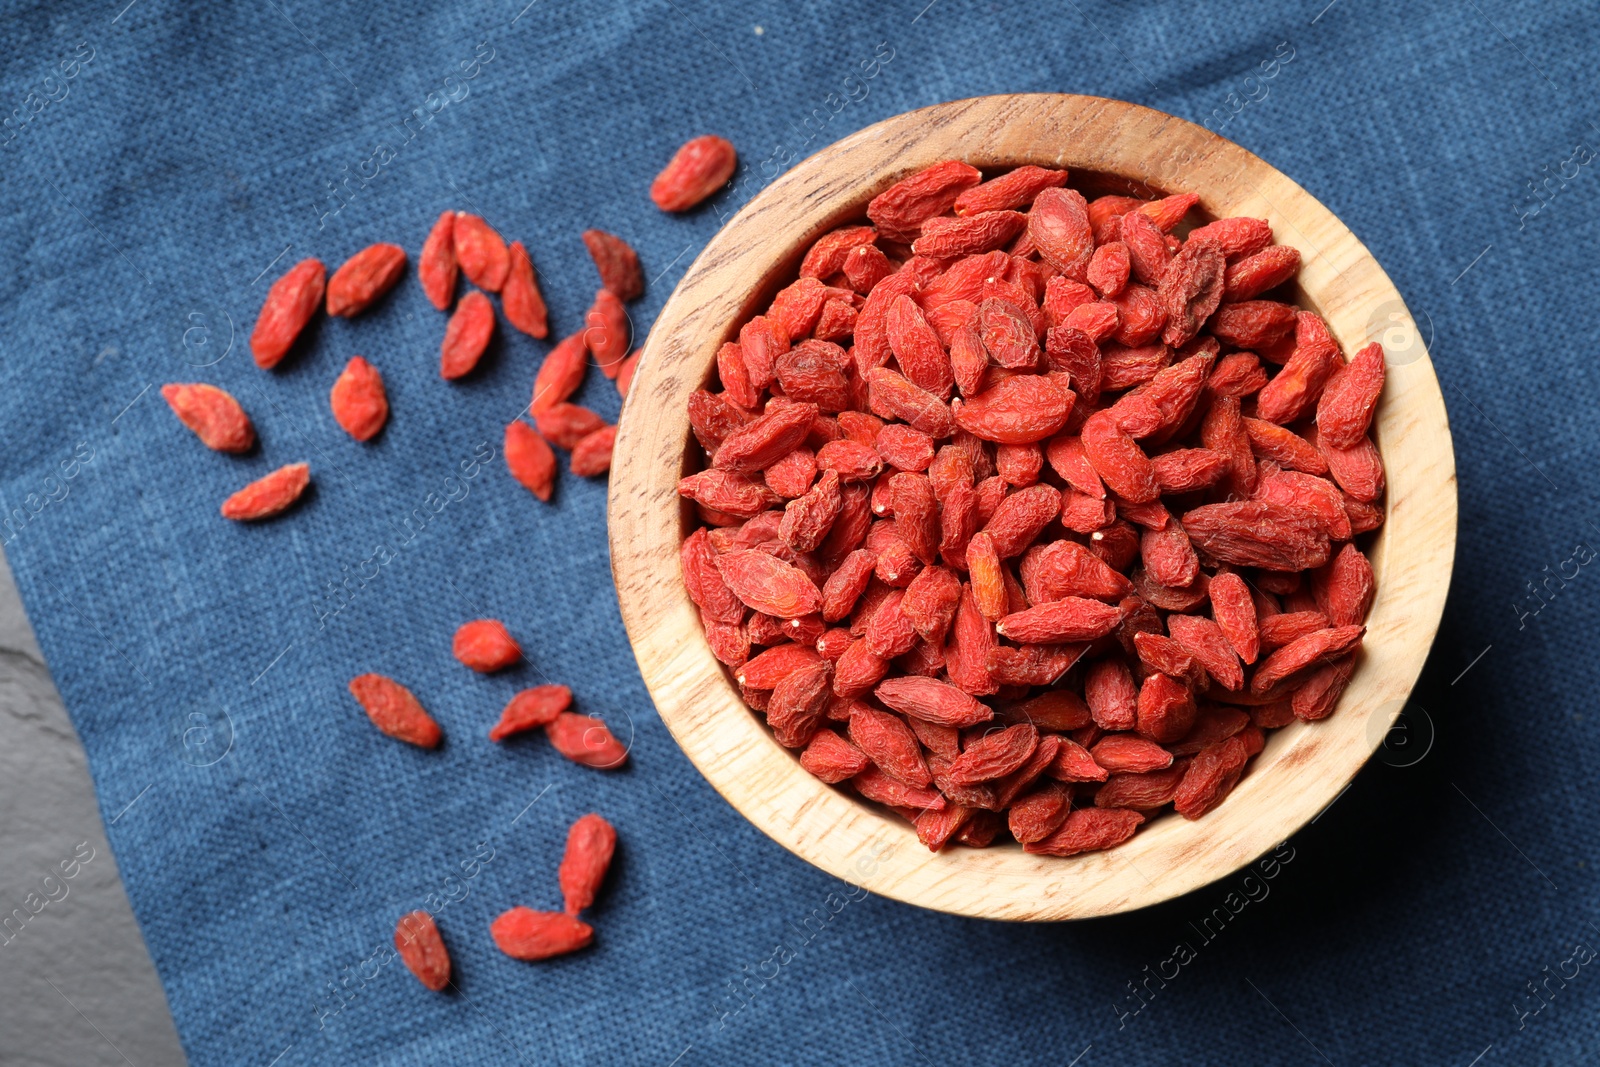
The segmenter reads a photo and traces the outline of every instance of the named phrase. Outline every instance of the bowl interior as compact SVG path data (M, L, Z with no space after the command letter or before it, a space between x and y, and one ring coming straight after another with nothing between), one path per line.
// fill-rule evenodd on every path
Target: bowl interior
M612 554L621 608L644 676L668 729L712 784L762 830L815 865L875 892L945 911L1007 919L1066 919L1142 907L1180 894L1235 871L1289 836L1336 796L1377 746L1402 707L1436 630L1453 556L1455 522L1454 469L1442 399L1428 357L1397 292L1364 247L1323 206L1260 159L1196 126L1134 105L1085 97L1042 95L980 98L904 114L856 134L801 163L748 203L695 260L647 340L622 423L611 490ZM1191 191L1202 198L1195 218L1250 215L1270 220L1278 242L1297 246L1304 256L1295 301L1321 314L1347 352L1382 339L1391 365L1374 430L1387 467L1386 521L1366 547L1378 582L1365 650L1341 704L1328 720L1278 729L1227 802L1198 822L1163 815L1118 849L1062 859L1027 855L1017 845L928 853L898 817L810 777L747 706L709 648L680 578L676 548L698 520L674 490L678 476L699 466L684 407L689 393L712 380L716 349L796 275L804 251L821 233L863 217L868 199L906 174L944 158L959 158L988 171L1030 163L1068 167L1072 186L1090 195L1113 192L1146 197Z

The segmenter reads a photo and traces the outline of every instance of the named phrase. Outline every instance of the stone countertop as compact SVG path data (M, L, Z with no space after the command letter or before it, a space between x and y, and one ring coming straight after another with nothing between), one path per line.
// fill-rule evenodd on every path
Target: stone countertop
M98 810L82 747L41 656L8 568L0 559L0 921L0 1026L0 1063L10 1067L94 1067L131 1064L141 1067L170 1067L186 1063L162 989L129 906Z

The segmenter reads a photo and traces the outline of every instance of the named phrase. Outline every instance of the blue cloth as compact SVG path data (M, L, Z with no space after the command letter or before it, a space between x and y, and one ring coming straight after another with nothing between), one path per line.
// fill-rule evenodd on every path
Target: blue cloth
M0 129L0 331L6 354L0 398L0 539L84 745L126 885L192 1064L766 1064L1575 1063L1597 1045L1600 930L1593 862L1597 595L1595 302L1597 22L1591 5L1530 0L1193 4L789 3L304 3L10 3ZM1453 598L1402 738L1248 886L1241 876L1146 912L1051 928L956 919L857 894L788 854L733 813L678 751L646 698L620 624L607 566L603 483L562 474L553 506L540 506L505 475L499 441L548 345L506 335L474 377L446 385L435 371L442 322L412 278L364 318L324 322L274 374L252 366L246 338L269 282L302 256L336 264L373 240L417 248L441 209L474 209L532 249L558 335L575 328L597 282L577 235L595 225L633 241L652 281L633 311L641 333L727 210L795 160L880 118L947 99L1018 90L1076 91L1132 100L1216 127L1304 184L1368 243L1428 334L1454 424L1463 519ZM609 815L623 840L590 952L541 966L504 958L485 934L505 905L559 906L554 869L567 824L589 809ZM573 767L536 738L495 747L482 736L511 692L545 678L568 682L633 745L631 768L613 776ZM740 191L684 218L658 213L644 188L679 143L704 131L727 135L741 150ZM158 386L187 379L220 383L256 418L262 446L243 458L206 452L164 409ZM373 732L344 690L350 676L370 669L403 678L446 728L443 750L423 753ZM419 906L435 910L456 962L460 994L429 995L386 954L396 915ZM218 519L218 501L251 478L298 459L312 463L315 491L290 518L249 529ZM373 444L355 444L330 419L327 389L357 351L383 370L395 415ZM446 652L455 625L498 616L523 640L532 664L494 677L469 676ZM616 392L593 372L578 399L615 418Z

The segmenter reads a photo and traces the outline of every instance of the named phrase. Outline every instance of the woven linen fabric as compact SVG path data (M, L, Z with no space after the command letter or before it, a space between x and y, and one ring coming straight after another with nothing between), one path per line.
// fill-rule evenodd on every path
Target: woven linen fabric
M1600 25L1592 5L1544 0L1248 0L1236 3L757 3L482 0L460 3L69 1L6 5L0 129L0 540L89 759L107 831L191 1064L1173 1064L1571 1064L1593 1055L1600 1033L1595 835L1597 518L1596 227ZM368 315L320 322L275 372L255 368L246 341L268 284L301 257L334 265L375 240L417 249L442 209L474 210L531 249L558 337L576 329L598 281L578 236L588 226L620 233L640 250L650 289L631 310L640 337L688 265L736 204L814 150L882 118L940 101L1008 91L1068 91L1122 98L1208 124L1304 184L1367 244L1404 294L1430 348L1449 404L1460 481L1461 535L1445 624L1399 734L1338 802L1254 871L1141 913L1063 925L1012 925L944 916L860 893L788 854L733 812L680 753L649 702L622 629L608 568L603 483L561 473L553 504L541 505L505 473L500 442L549 346L504 328L479 373L447 384L435 369L444 321L409 275ZM487 926L505 906L560 907L555 870L569 822L592 809L614 821L622 842L585 953L534 965L498 953ZM493 746L483 735L512 692L546 679L565 682L632 747L628 769L611 775L569 764L537 736ZM741 150L737 190L681 218L656 211L646 186L679 143L712 131ZM158 391L170 381L212 381L240 398L262 439L245 457L210 453L173 419ZM443 748L424 752L377 734L344 689L365 670L401 678L445 727ZM383 372L394 415L378 439L356 444L331 419L327 390L357 352ZM433 909L455 961L459 993L429 994L387 950L399 914ZM220 520L220 500L279 464L308 460L315 488L290 516L254 527ZM531 662L494 677L470 674L447 651L456 624L483 615L506 620ZM615 419L616 390L593 370L576 400Z

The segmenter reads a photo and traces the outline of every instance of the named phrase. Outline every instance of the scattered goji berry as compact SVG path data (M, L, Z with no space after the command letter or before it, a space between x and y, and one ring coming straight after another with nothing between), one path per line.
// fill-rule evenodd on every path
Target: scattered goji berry
M581 439L607 425L602 417L586 408L565 401L548 407L535 415L535 423L541 435L552 444L570 452Z
M406 967L424 986L433 991L441 990L450 983L451 961L434 919L428 912L419 910L401 917L397 923L394 935L395 947Z
M508 469L516 480L541 500L548 501L552 495L556 468L556 459L549 445L531 426L520 420L515 420L506 426L503 449Z
M256 438L252 423L235 398L218 387L203 383L174 383L162 386L161 394L181 422L188 428L209 448L222 452L243 453L253 447Z
M521 648L497 619L479 619L462 624L455 632L452 643L452 654L464 665L476 671L488 673L500 670L513 665L522 658Z
M303 462L284 466L242 488L227 499L221 506L221 516L236 521L253 521L273 517L285 511L298 500L310 483L309 465Z
M353 255L326 281L326 308L330 316L352 317L364 311L396 284L404 271L406 260L406 252L396 244L376 243Z
M455 259L461 271L471 284L490 292L500 292L510 267L509 251L504 240L498 232L479 216L457 211L452 228L452 243Z
M332 387L330 394L330 406L335 419L343 429L358 441L368 441L378 433L387 421L389 410L382 378L377 369L361 356L353 356Z
M323 301L325 282L325 269L320 260L310 258L299 262L275 282L269 290L251 336L250 345L254 360L259 367L269 369L277 365L288 353Z
M528 254L521 242L511 242L508 253L508 270L501 292L502 309L508 322L520 331L538 339L548 337L548 313Z
M448 380L458 379L471 372L477 365L488 345L494 330L495 319L492 304L482 292L473 290L462 298L450 319L441 346L440 374Z
M573 473L583 477L597 477L608 472L610 468L617 427L613 425L606 425L580 439L571 451L570 464Z
M454 211L445 211L440 216L423 244L418 263L419 280L429 301L440 311L448 310L452 302L459 270L454 247Z
M602 720L564 710L545 726L546 735L558 752L573 762L600 769L616 769L627 761L627 748L613 736Z
M571 690L563 685L545 684L520 691L508 702L499 720L489 732L489 739L498 742L516 734L548 725L571 706Z
M505 911L492 922L490 932L496 946L507 955L520 960L541 960L569 953L588 946L593 940L593 929L587 924L564 912L540 912L521 906Z
M620 370L620 365L628 353L631 335L630 321L622 301L607 288L597 290L592 304L585 317L584 343L606 377L615 379Z
M558 880L563 896L565 913L575 916L592 905L604 880L612 859L617 839L615 828L599 814L589 813L576 820L569 829L564 854L558 870Z
M442 731L409 690L386 676L371 673L354 677L348 684L349 691L363 708L375 726L386 735L425 748L436 748L442 738Z
M536 376L530 413L536 416L541 412L568 399L581 385L587 364L587 350L582 333L576 333L565 338L546 355Z
M634 301L644 293L644 279L638 256L632 247L620 237L597 229L583 231L582 239L598 271L602 286L624 301Z

